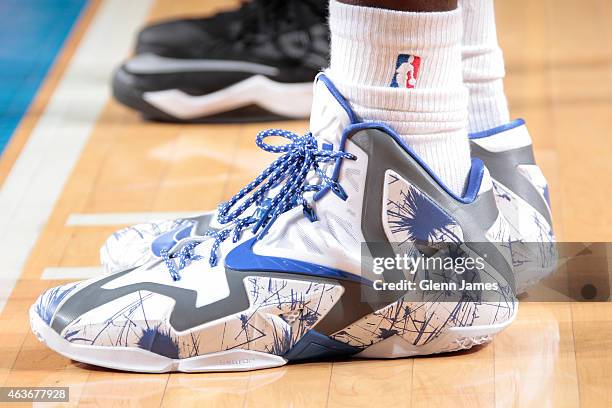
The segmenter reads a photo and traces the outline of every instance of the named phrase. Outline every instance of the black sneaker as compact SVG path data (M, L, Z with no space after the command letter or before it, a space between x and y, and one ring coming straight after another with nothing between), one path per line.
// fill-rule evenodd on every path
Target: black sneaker
M136 54L152 53L161 56L175 58L200 58L205 57L211 45L220 40L228 40L239 34L242 29L249 29L244 25L253 24L268 4L274 5L274 1L266 0L253 0L249 1L243 0L241 7L234 10L220 12L211 16L195 18L182 18L163 21L146 26L138 35L135 50Z
M236 11L223 13L204 19L175 20L149 26L140 32L136 56L129 60L116 71L113 82L113 93L120 102L141 112L148 119L179 122L261 121L309 117L312 98L312 79L328 63L329 37L327 25L327 0L253 0Z

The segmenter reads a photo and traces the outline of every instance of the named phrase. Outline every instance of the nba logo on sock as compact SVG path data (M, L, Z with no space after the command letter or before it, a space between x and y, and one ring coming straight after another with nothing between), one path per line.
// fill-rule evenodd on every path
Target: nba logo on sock
M411 89L415 87L418 78L421 62L421 58L417 56L405 54L400 54L397 59L395 73L390 86L396 88L406 88Z

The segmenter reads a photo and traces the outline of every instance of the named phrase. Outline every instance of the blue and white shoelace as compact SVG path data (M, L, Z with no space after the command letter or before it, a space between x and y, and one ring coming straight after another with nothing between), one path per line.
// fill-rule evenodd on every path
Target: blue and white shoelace
M333 151L332 145L324 144L320 149L316 140L310 132L302 136L289 131L278 129L269 129L259 133L256 138L256 145L265 151L275 153L285 153L270 165L258 176L229 200L219 206L217 217L218 222L223 225L232 224L226 228L218 231L209 230L206 235L214 238L209 259L210 266L215 266L218 261L218 251L222 243L231 235L234 243L239 241L244 230L252 226L256 239L261 239L281 214L301 205L305 217L313 222L318 219L304 194L315 193L328 189L345 201L348 195L337 181L327 176L321 165L343 159L356 160L355 155L342 151ZM189 262L202 258L194 253L194 249L201 241L195 240L185 245L181 250L171 255L162 251L162 256L173 279L180 279L179 273ZM265 143L264 139L275 136L281 137L291 141L284 145L272 145ZM308 183L307 178L312 170L316 175L317 183ZM253 214L240 218L254 204L258 209ZM271 189L281 187L272 197L267 197ZM175 262L175 257L179 259L178 268Z

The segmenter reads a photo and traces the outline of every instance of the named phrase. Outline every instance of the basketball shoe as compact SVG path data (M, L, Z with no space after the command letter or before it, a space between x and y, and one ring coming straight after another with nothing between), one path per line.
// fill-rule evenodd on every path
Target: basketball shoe
M510 238L506 244L510 250L516 282L516 290L519 295L556 270L558 256L552 224L552 217L547 180L535 161L531 138L523 120L517 120L507 124L487 131L470 134L472 156L480 158L489 170L493 178L493 188L498 208L508 222Z
M312 100L312 81L321 68L327 64L329 49L325 0L275 1L257 0L239 12L216 19L170 21L147 28L139 35L138 54L126 62L116 71L113 81L113 94L118 101L142 113L146 118L165 121L198 122L255 121L308 117ZM215 28L218 24L226 25L227 29Z
M508 249L492 242L507 230L505 218L497 211L490 177L481 160L475 158L463 197L454 195L391 128L382 123L361 123L329 79L321 74L316 81L310 132L303 136L273 129L259 134L256 143L265 150L282 154L257 178L219 208L218 221L230 227L209 233L208 239L182 242L158 262L45 291L30 310L32 329L50 348L72 359L110 368L143 372L245 370L279 366L286 362L335 357L393 358L454 351L485 343L511 323L517 313ZM377 260L407 255L434 260L445 244L450 248L451 266L418 266L409 271L399 264L377 272ZM483 267L458 270L463 256L480 259ZM290 139L287 145L268 145L265 138L276 135ZM443 291L423 284L447 285ZM410 290L411 283L420 285L418 290ZM245 216L253 205L258 210ZM272 187L278 185L278 192L270 194Z
M511 236L506 245L510 247L518 294L522 293L553 271L556 265L556 251L548 193L547 183L540 169L535 162L531 138L523 120L517 120L506 125L488 131L470 135L472 155L483 160L493 179L493 189L498 207L508 222ZM120 230L110 236L100 250L101 263L108 272L117 272L133 267L142 265L156 259L161 259L161 249L171 251L174 246L193 239L197 239L209 226L215 229L223 228L216 220L216 211L210 211L190 219L164 220L136 225Z

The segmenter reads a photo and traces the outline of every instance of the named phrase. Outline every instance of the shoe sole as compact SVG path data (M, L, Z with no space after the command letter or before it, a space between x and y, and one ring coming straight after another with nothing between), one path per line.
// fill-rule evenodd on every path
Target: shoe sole
M41 319L33 305L29 311L30 323L33 332L41 342L54 351L69 359L97 366L124 371L148 373L183 372L225 372L257 370L283 366L292 360L272 354L250 350L238 349L229 350L183 359L172 359L143 349L132 347L108 347L74 344L63 338ZM469 327L456 327L447 329L434 340L424 345L416 346L396 335L374 344L352 356L345 355L341 357L350 357L374 359L385 359L411 357L463 350L490 342L495 334L499 333L512 323L516 316L518 309L518 303L513 316L505 322L496 325ZM313 345L321 347L318 343Z
M176 89L171 89L152 92L146 92L136 86L135 75L120 67L113 76L112 88L114 97L121 103L142 113L146 119L167 122L196 123L236 123L300 119L307 118L310 113L312 98L312 83L281 83L273 81L262 75L255 75L224 89L204 95L193 96Z
M429 355L467 350L475 346L483 345L491 342L496 334L502 331L510 325L516 318L518 311L518 303L517 303L512 317L502 323L485 326L453 327L448 329L433 340L424 345L416 346L397 335L392 336L368 347L354 356L359 358L378 359L387 359L413 357L423 355Z

